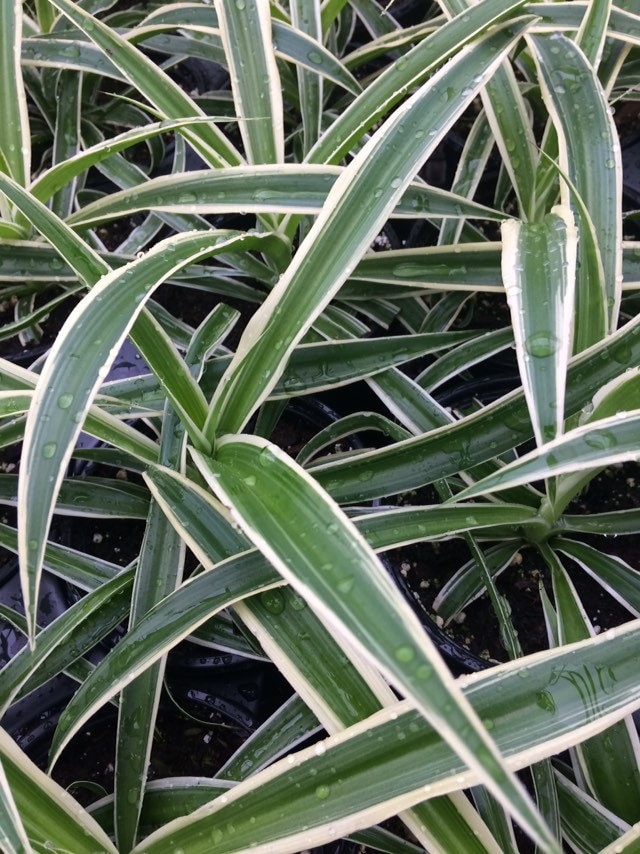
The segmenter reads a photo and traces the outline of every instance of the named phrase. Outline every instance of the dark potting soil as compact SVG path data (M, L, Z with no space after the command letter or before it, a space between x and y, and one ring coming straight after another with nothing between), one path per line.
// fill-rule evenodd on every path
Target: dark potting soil
M243 742L248 733L221 716L209 723L188 717L165 700L158 713L148 776L149 780L173 776L194 776L213 777L224 762ZM116 717L114 708L99 713L86 723L64 751L53 769L52 778L64 787L84 806L88 806L105 794L113 793L116 738ZM35 757L40 765L47 757L43 755Z

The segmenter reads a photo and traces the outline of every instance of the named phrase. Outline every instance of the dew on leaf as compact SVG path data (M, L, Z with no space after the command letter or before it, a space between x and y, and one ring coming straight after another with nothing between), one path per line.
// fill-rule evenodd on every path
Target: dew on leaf
M285 601L282 594L279 590L275 589L261 593L260 599L261 603L266 610L275 615L281 614L285 608Z
M347 577L340 580L337 585L337 588L339 592L345 595L349 594L353 588L356 580L352 577Z
M398 662L403 663L409 663L414 659L415 655L415 649L411 646L407 645L403 645L396 648L395 653L395 657Z
M558 339L550 331L540 331L527 337L525 344L525 349L528 354L535 358L545 358L553 355L558 347Z
M70 393L66 393L59 396L58 401L58 407L61 409L68 409L71 405L74 399L74 395Z

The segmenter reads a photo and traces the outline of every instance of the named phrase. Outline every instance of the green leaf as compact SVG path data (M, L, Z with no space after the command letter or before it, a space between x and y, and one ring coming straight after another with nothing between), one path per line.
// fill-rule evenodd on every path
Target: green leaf
M554 475L596 467L602 467L616 463L640 459L640 450L637 443L637 432L640 421L640 410L621 412L612 417L599 420L568 432L563 436L526 455L467 488L456 496L457 500L510 488L516 485L543 479Z
M522 4L506 0L484 2L471 7L452 21L436 29L432 35L421 42L395 62L363 91L332 124L320 138L309 156L310 163L339 163L349 151L353 149L368 131L395 106L412 87L423 82L451 57L457 54L461 47L484 32L489 27L513 14Z
M361 431L376 431L391 439L402 440L408 437L408 431L388 418L374 412L358 412L339 419L316 433L297 454L296 460L299 464L304 466L308 464L314 456L326 448L330 448L343 439L352 437Z
M433 609L441 615L446 624L468 604L480 596L485 590L482 578L479 574L475 559L471 559L461 567L441 589L433 602ZM489 548L484 555L488 570L494 578L510 565L518 553L520 545L517 541L513 543L497 544Z
M520 785L509 775L486 732L459 695L453 679L413 613L362 538L326 494L280 450L257 437L225 437L219 441L214 460L192 450L192 456L212 490L229 506L245 533L296 590L348 646L377 667L416 703L422 714L431 721L446 740L520 822L550 850L555 846ZM390 619L381 623L378 614L389 614Z
M379 678L372 679L369 667L364 676L349 664L342 649L300 596L293 591L284 588L280 590L270 590L259 596L236 605L236 612L251 631L260 636L262 646L325 726L331 729L342 728L378 710L380 691L389 693L386 686L381 687ZM249 544L245 537L228 523L228 512L211 495L179 475L167 469L158 467L148 471L145 477L155 497L190 548L205 567L227 556L247 549ZM341 673L340 689L336 689L326 678L327 670Z
M487 86L483 94L483 104L506 170L510 178L517 197L522 218L530 218L533 211L535 195L535 161L537 152L536 143L527 110L527 105L519 87L519 82L515 72L511 65L505 62ZM447 0L448 7L458 14L462 6L470 8L471 4L464 0Z
M287 368L273 389L270 399L288 398L296 395L322 391L374 375L422 355L442 350L475 336L474 331L464 332L431 333L360 340L341 340L300 346L293 352Z
M76 72L63 70L59 73L56 88L56 120L52 156L53 164L58 164L67 160L77 154L81 143L80 128L82 101L81 95L82 79L81 75ZM76 191L76 180L70 180L56 192L51 201L51 210L63 219L72 212L75 203Z
M284 163L276 166L267 165L230 167L219 171L195 170L185 174L162 176L137 184L132 188L109 194L87 205L67 218L67 224L76 228L87 228L143 210L154 210L162 212L210 214L243 211L248 212L301 213L318 214L325 202L328 194L343 170L339 167ZM421 215L504 219L504 214L451 193L414 182L410 184L394 210L393 216L414 218Z
M350 664L343 651L299 596L287 588L268 592L236 605L234 610L261 641L273 661L331 733L378 710L381 700L390 701L389 689L368 667L357 670ZM146 478L165 512L203 564L208 566L216 555L220 555L221 544L216 534L224 521L215 499L176 474L157 467L147 473ZM485 851L478 839L484 840L486 829L469 815L466 822L449 802L447 797L433 802L416 806L411 814L405 813L402 818L421 840L426 836L422 826L429 828L428 838L443 844L446 838L456 847L471 851ZM227 527L227 548L242 548L246 545L238 533ZM341 673L339 686L328 674ZM258 743L269 736L266 731ZM457 820L449 825L453 813Z
M419 374L416 378L416 382L423 388L431 393L449 379L459 374L466 369L508 348L513 342L513 334L510 328L491 330L491 331L481 334L440 356Z
M523 526L525 531L527 523L537 521L536 510L520 505L488 504L469 504L423 505L375 510L352 519L373 550L379 551L428 540L445 538L457 533L502 525L512 528Z
M249 737L216 774L219 779L238 782L257 772L288 751L293 749L312 735L321 732L321 727L316 717L297 694L293 694L270 718Z
M640 369L632 368L600 387L589 404L583 408L577 423L584 425L606 417L613 416L620 412L632 409L640 409ZM553 499L553 515L557 518L579 492L586 487L600 469L596 469L578 472L560 477L557 481L555 495Z
M0 173L0 192L6 195L35 227L44 233L55 248L58 255L64 259L85 284L92 284L111 268L83 241L31 194L25 191L9 178ZM61 266L59 259L54 266Z
M576 45L560 33L549 36L534 36L530 41L537 64L542 93L559 136L560 165L577 190L590 218L590 223L571 197L565 184L561 181L561 199L573 208L579 235L574 351L578 352L603 338L606 332L616 328L621 294L621 247L622 229L621 214L622 172L619 141L605 94L592 67ZM590 237L591 232L596 242L595 251L600 257L594 257Z
M640 843L640 831L636 824L614 842L601 850L600 854L620 854L626 852L630 854L635 854Z
M121 692L118 714L118 740L116 748L114 805L115 815L115 835L119 849L129 851L135 844L151 752L157 710L163 683L165 658L142 673ZM151 609L181 583L187 546L171 525L156 502L151 500L143 540L138 559L128 627L131 631ZM160 457L162 463L177 468L183 468L185 434L175 412L167 402L163 418Z
M516 344L516 350L521 377L536 440L539 446L559 436L563 430L566 371L571 349L571 337L573 324L577 236L570 210L558 207L540 223L508 222L502 225L503 248L502 271Z
M561 809L563 834L575 849L586 854L599 854L609 844L613 845L624 831L628 829L628 825L612 814L588 794L580 789L562 774L556 770L556 777L559 801Z
M298 87L303 133L303 152L305 156L321 134L321 127L323 104L323 81L320 75L300 67L297 70ZM320 3L309 3L302 0L295 0L291 4L290 8L293 26L318 42L322 42L322 28ZM320 54L309 53L309 56L315 56Z
M350 339L299 345L292 354L287 368L275 386L269 400L279 400L317 392L352 383L361 378L371 376L430 352L439 351L475 335L471 332L430 333L356 340ZM105 388L113 396L132 405L136 402L148 408L161 405L165 395L154 376L146 375L134 381L114 382ZM231 356L217 356L205 365L201 386L207 397L213 393L231 360Z
M389 689L367 668L361 673L351 666L343 651L298 594L286 588L270 591L236 605L235 610L249 628L257 634L273 661L331 733L378 710L381 699L390 700ZM174 525L204 566L210 566L213 560L247 546L240 534L228 526L215 499L176 473L159 467L147 472L146 478L154 495ZM459 815L451 828L446 827L454 807L445 798L415 807L411 816L404 814L404 821L422 838L422 825L430 828L429 837L440 842L447 837L466 850L476 850L478 837L484 839L484 829L471 819L464 821ZM327 672L341 674L340 684L326 677ZM259 745L270 735L266 732L257 739Z
M361 91L361 86L355 78L336 56L319 41L312 38L283 20L278 20L278 8L271 6L272 46L275 55L279 58L293 62L300 66L323 76L356 95ZM214 8L205 8L201 5L180 4L176 6L166 5L149 14L141 26L147 25L154 28L160 23L172 24L186 32L192 32L200 36L200 40L189 46L196 51L202 39L205 47L204 54L192 54L206 59L211 57L211 46L214 41L221 43L217 29L218 19ZM205 41L201 35L206 34L209 38Z
M64 515L103 518L111 517L120 518L146 518L148 510L148 496L145 490L136 484L105 478L85 476L81 478L67 479L62 482L54 513ZM0 479L0 504L16 505L17 501L18 475L4 474Z
M55 37L50 35L46 38L25 38L22 43L22 65L38 68L53 68L78 71L93 74L100 74L119 81L127 81L125 77L102 50L90 43Z
M110 579L121 571L120 566L62 545L47 542L45 549L43 563L45 568L69 582L86 590L92 590ZM0 524L0 545L14 553L18 553L18 537L17 530L8 525Z
M479 185L494 144L493 136L485 113L481 113L476 119L466 137L463 149L458 160L454 177L452 182L451 191L472 199ZM461 235L464 224L464 220L449 219L442 223L438 237L438 245L454 244L460 242Z
M608 1L589 5L578 32L576 41L583 51L587 60L597 70L605 45L612 8L612 2Z
M0 845L5 854L28 854L31 850L27 836L19 814L1 761L0 762Z
M281 83L272 46L271 21L268 4L255 0L244 0L243 4L229 0L221 0L216 5L221 35L224 48L246 156L251 164L284 162L284 125Z
M640 532L640 509L634 509L584 515L563 514L558 521L558 527L564 530L600 534L627 534Z
M205 398L186 365L170 342L164 349L162 357L153 359L152 366L166 396L180 416L182 424L194 441L202 443L201 428L206 418L207 406ZM137 317L134 334L134 338L142 354L152 354L159 349L159 341L166 337L161 324L148 312ZM169 238L170 243L165 243L161 254L167 256L166 248L179 241L179 237ZM121 317L126 318L126 311L123 307ZM144 285L147 294L150 290ZM210 240L212 250L214 245ZM132 312L134 318L137 316Z
M633 719L629 718L614 724L576 747L576 754L580 768L588 787L600 803L614 814L631 823L640 820L640 747ZM545 545L541 550L544 558L552 572L553 587L558 619L559 643L566 644L582 640L591 636L593 630L576 591L558 557L550 547ZM578 680L575 687L593 700L595 693L590 680ZM616 678L613 670L599 673L599 685L605 691L609 689L611 680Z
M56 164L35 179L30 188L32 195L40 201L45 202L56 192L70 183L80 174L104 160L139 143L184 126L210 122L210 117L192 117L173 121L167 120L132 129L98 143Z
M0 101L3 105L3 120L0 124L0 170L6 172L18 184L24 187L29 183L31 174L31 136L21 64L21 49L23 4L18 0L6 0L2 5L0 11Z
M494 798L481 786L472 788L471 793L474 803L480 814L491 829L493 834L497 841L503 854L518 854L512 825L507 815Z
M614 555L610 555L585 543L575 540L562 537L553 542L554 549L566 554L572 559L613 597L636 616L640 618L640 579L637 571L620 558Z
M363 287L358 281L385 283L399 289L400 295L414 291L436 289L445 291L460 288L466 290L505 293L500 269L501 245L496 243L476 243L403 250L392 250L382 253L371 253L363 257L353 271L342 295L355 296ZM390 288L386 287L380 292L388 296Z

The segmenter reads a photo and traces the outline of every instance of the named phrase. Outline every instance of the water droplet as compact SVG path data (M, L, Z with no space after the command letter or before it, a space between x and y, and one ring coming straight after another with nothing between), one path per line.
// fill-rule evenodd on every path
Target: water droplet
M624 365L628 364L633 359L633 350L625 341L610 348L611 357L618 363Z
M127 793L127 799L128 803L133 805L136 804L138 797L138 791L134 788L130 788Z
M293 610L300 611L304 610L306 607L306 603L302 597L295 593L291 593L289 599L289 603Z
M545 689L536 693L536 704L545 711L555 713L557 707L554 699L551 693Z
M542 331L533 334L528 337L525 342L525 349L528 354L535 358L545 358L553 355L558 347L558 339L550 332L546 331Z
M250 475L244 478L243 477L243 481L247 486L252 487L256 485L256 479L255 475Z
M316 65L321 65L323 61L322 55L316 51L312 51L307 54L308 60L312 63Z
M428 680L432 676L433 670L432 666L425 664L421 664L416 670L416 676L419 680L424 681Z
M617 444L617 440L615 436L611 431L605 430L595 430L585 436L585 443L590 447L596 450L606 450L616 446Z
M339 592L345 595L349 594L353 588L356 580L352 577L347 577L340 580L337 585L337 588Z
M262 593L260 596L261 603L266 610L275 615L281 614L285 608L285 601L282 594L279 590L275 589Z
M258 459L259 465L265 467L272 463L276 459L271 449L265 446L260 452Z
M45 459L49 459L53 457L55 453L58 445L54 442L49 442L44 445L42 449L42 455Z
M330 794L330 786L322 784L318 786L315 791L316 797L322 800L326 800Z
M395 657L398 662L403 663L409 663L414 659L415 655L415 651L413 647L408 645L403 645L396 648L395 653Z
M74 395L70 393L60 395L58 399L58 407L61 409L66 409L70 407L74 399Z

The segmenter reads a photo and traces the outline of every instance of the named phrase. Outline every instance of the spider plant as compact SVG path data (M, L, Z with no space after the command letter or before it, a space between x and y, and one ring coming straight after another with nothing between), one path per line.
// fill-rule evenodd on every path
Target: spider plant
M630 715L639 707L637 619L596 637L565 570L569 556L638 616L637 571L581 541L585 532L637 533L636 510L577 518L566 513L572 499L605 466L637 458L639 326L625 302L638 283L636 246L623 240L620 144L608 103L627 96L639 21L634 12L608 4L446 0L407 28L373 1L271 3L260 0L112 8L111 3L42 0L1 6L2 96L13 112L0 129L0 276L5 296L16 295L17 315L4 334L38 335L33 326L57 308L67 316L43 360L29 369L1 360L1 444L22 447L18 475L4 474L3 500L16 506L18 523L3 530L3 544L19 553L24 615L5 607L1 615L25 633L27 644L3 669L0 704L3 711L62 671L80 683L58 723L51 748L51 767L84 723L109 700L119 705L114 795L85 810L0 731L3 846L6 850L296 852L344 836L381 851L518 851L513 821L544 851L632 850L638 839L638 738ZM231 642L218 615L230 614L253 639L236 647L274 662L295 692L213 778L146 779L167 653L187 637L224 650ZM378 554L408 543L463 536L474 558L439 597L447 618L486 588L496 608L510 662L455 679L382 564ZM523 657L505 602L493 584L504 544L538 549L553 575L553 601L543 594L549 649ZM273 429L289 399L363 382L378 396L381 412L356 412L314 437L295 461L273 441ZM146 517L137 559L125 569L51 542L54 514L114 515ZM439 384L513 344L521 387L470 414L452 415L433 396ZM38 625L38 594L45 569L88 592L46 629ZM461 311L471 296L488 291L505 296L511 324L488 332L461 327ZM457 128L467 136L450 190L429 186L420 170ZM161 286L173 292L205 292L220 299L191 326L154 300ZM174 78L184 58L216 62L229 86L188 94ZM72 457L95 458L143 477L144 491L115 478L88 481L67 476ZM420 246L371 251L390 221L423 222L432 238ZM134 380L104 381L128 336L150 370ZM386 446L319 457L337 438L372 428L388 435ZM83 656L125 618L127 635L95 666ZM440 502L394 506L394 496L434 483ZM482 175L499 163L489 200L475 201ZM403 836L378 826L397 814L410 833ZM419 375L400 366L427 354L432 361ZM82 431L100 441L92 452L76 446ZM244 321L237 346L227 344L241 313ZM299 744L322 727L326 737L308 748ZM198 570L185 573L186 552L196 557ZM200 168L185 171L187 150ZM571 765L552 758L567 750Z

